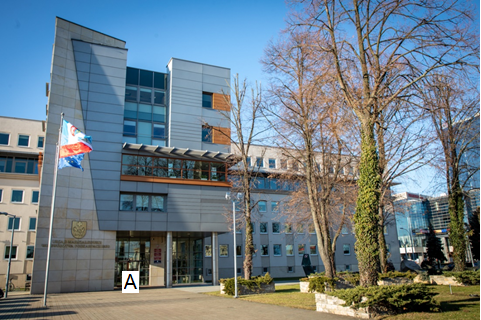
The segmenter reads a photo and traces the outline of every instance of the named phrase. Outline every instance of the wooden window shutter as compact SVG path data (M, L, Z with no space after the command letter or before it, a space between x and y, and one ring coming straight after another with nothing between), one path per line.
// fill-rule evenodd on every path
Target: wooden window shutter
M225 111L230 111L230 103L229 105L230 99L230 95L228 95L213 93L213 109Z
M212 132L213 136L212 143L218 144L229 145L231 144L230 138L231 132L229 128L217 127L212 127Z

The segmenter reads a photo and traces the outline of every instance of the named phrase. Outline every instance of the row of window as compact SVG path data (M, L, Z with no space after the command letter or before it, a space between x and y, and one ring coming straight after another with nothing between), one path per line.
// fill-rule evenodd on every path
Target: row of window
M272 158L265 159L262 157L256 157L254 162L254 157L247 157L248 166L254 166L258 168L280 169L287 170L289 166L289 168L296 171L299 171L299 166L297 161L288 161L285 159L281 159L278 164L278 159ZM354 175L354 167L350 166L340 168L340 173L345 174ZM329 173L335 173L335 166L332 165L328 167ZM318 171L321 171L321 164L317 164Z
M22 147L29 147L30 145L30 136L28 135L18 134L17 146ZM10 134L8 133L0 133L0 145L10 145ZM44 137L40 136L39 136L37 140L37 147L39 148L43 148L44 144Z
M25 192L24 190L20 190L12 189L11 198L11 203L24 203L25 201L24 196ZM39 191L37 190L33 190L32 192L31 203L34 204L38 204L39 200ZM0 203L4 202L3 201L3 191L4 190L0 189Z
M157 157L150 157L131 155L123 155L122 160L122 174L124 175L147 176L183 179L219 181L226 181L227 171L227 166L221 162L200 161L194 160L185 160Z
M9 217L7 226L7 230L10 231L12 230L12 226L16 232L20 230L21 223L21 219L20 217L16 217L14 222L14 218L13 217ZM30 217L29 220L29 226L28 231L35 231L36 229L36 222L37 218L35 217Z
M25 259L33 259L34 257L34 246L27 246L26 252ZM17 259L18 248L17 246L13 246L11 259ZM5 248L4 259L9 259L10 251L10 246L6 246Z
M158 212L162 212L166 211L166 196L162 195L133 194L120 194L120 211L137 211Z
M14 157L10 157L0 156L0 172L12 173L29 174L38 174L38 159L36 158Z
M229 257L229 244L220 244L219 247L219 257ZM273 256L282 256L283 245L279 244L272 244L272 252ZM270 245L266 244L261 244L259 250L260 256L269 256ZM288 243L285 247L285 256L294 256L294 245ZM308 252L306 252L306 244L297 244L297 255L303 255ZM205 245L205 252L204 250L205 257L212 257L212 245ZM317 255L317 245L313 244L309 244L309 255ZM343 244L343 255L350 255L351 251L350 244ZM236 256L242 256L242 246L238 245L236 248ZM253 256L256 256L258 251L255 243Z

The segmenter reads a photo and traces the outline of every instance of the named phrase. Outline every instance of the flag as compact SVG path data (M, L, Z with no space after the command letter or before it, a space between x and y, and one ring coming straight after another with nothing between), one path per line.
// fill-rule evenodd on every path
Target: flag
M63 120L61 134L61 141L59 153L59 159L58 168L61 169L69 166L78 168L82 170L81 163L83 159L85 153L92 151L91 141L91 137L87 136L67 121Z

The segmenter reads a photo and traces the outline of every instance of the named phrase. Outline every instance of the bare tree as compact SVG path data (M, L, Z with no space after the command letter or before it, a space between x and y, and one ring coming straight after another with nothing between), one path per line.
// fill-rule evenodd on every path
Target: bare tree
M323 262L327 276L333 278L336 273L334 254L336 240L345 221L348 206L336 201L335 192L344 188L343 184L349 184L348 174L352 157L348 154L347 137L351 137L349 131L353 124L346 112L343 98L339 96L336 83L331 76L330 65L324 54L320 54L311 46L314 40L308 32L291 32L277 44L272 43L267 49L263 63L267 72L272 75L272 84L269 91L272 101L264 110L277 137L274 141L281 148L286 160L290 161L290 171L285 176L297 184L299 189L291 198L291 207L296 207L301 199L308 202L307 210L310 214L316 232L319 254ZM335 225L332 211L337 210L343 212Z
M359 264L361 286L377 285L379 262L379 243L371 240L379 237L379 209L381 178L379 171L378 147L375 132L375 126L381 112L398 99L402 98L407 99L413 86L436 69L450 67L454 68L472 65L478 66L479 44L477 35L473 35L471 8L464 2L455 0L439 1L389 0L385 1L371 0L359 1L319 0L303 1L292 1L293 6L297 11L291 17L291 27L307 27L327 45L319 48L331 56L340 89L347 104L356 115L360 123L361 147L360 176L358 182L359 190L355 217L356 247L356 254ZM393 92L388 88L396 88Z
M466 251L466 231L464 225L464 197L463 190L474 175L479 175L479 163L474 163L468 157L479 159L479 93L476 88L470 89L460 77L453 73L449 75L436 74L427 79L423 92L424 100L424 106L432 122L440 147L440 169L445 175L449 205L450 222L449 227L449 237L453 247L453 257L456 270L461 271L465 269Z
M261 118L262 92L260 85L250 89L246 80L240 81L237 73L233 80L234 83L231 89L233 96L234 102L231 101L230 95L224 94L225 99L225 103L229 106L228 111L220 111L229 120L232 130L232 136L223 131L218 132L230 141L233 149L232 152L237 155L237 163L229 169L229 174L233 180L233 192L243 194L242 204L236 218L236 225L244 226L246 231L245 244L245 256L243 266L245 279L251 279L253 265L252 258L254 251L254 247L252 234L253 232L251 220L255 203L251 201L251 196L252 186L258 174L259 170L255 166L251 166L249 157L251 145L255 142L257 137L263 133L259 128L259 123ZM226 215L227 220L232 219L230 214Z

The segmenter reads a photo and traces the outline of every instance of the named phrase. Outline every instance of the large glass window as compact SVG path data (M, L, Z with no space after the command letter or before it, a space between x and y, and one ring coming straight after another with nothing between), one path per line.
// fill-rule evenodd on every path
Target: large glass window
M9 217L8 222L8 226L7 230L12 230L12 226L14 223L14 229L16 230L20 230L20 218L18 217L15 218L15 223L13 217Z
M203 92L202 97L202 106L205 108L210 108L214 107L212 105L213 98L212 100L212 93L209 93Z
M124 133L123 142L149 145L166 146L166 139L165 124L167 120L165 102L166 104L166 75L162 73L158 73L150 71L131 68L127 68L125 104L124 111Z
M33 259L34 257L34 246L27 246L26 255L26 259Z
M222 257L227 257L229 256L228 251L228 245L226 244L224 245L219 245L219 256Z
M202 126L202 142L207 142L212 143L212 128L208 126Z
M12 190L12 195L11 202L14 203L23 203L23 195L24 191L22 190Z
M275 169L276 167L276 159L270 158L269 161L269 168L271 169Z
M266 212L267 210L267 208L266 201L260 201L259 200L258 205L259 212Z
M263 245L265 244L261 245L261 256L268 256L269 254L269 245Z
M39 148L43 148L44 146L44 137L38 137L37 146Z
M9 259L10 251L10 246L6 246L5 249L4 259ZM16 259L17 257L17 246L13 246L11 259Z
M39 202L39 192L38 190L34 190L33 192L32 190L32 199L31 203L34 203L35 204Z
M10 134L6 133L0 133L0 145L9 145L9 142Z
M280 224L277 222L273 222L272 225L272 232L275 234L279 234L280 232Z
M18 146L23 146L28 147L29 145L29 136L27 135L19 135L18 140Z
M29 231L35 231L36 229L36 219L37 221L36 217L30 217L29 222Z
M305 252L305 245L303 244L299 244L298 247L298 253L299 255L303 255Z
M265 234L269 232L267 230L268 228L268 223L266 222L261 222L260 225L260 232L261 234Z
M286 244L286 255L289 256L293 256L294 254L293 250L293 246L292 244L288 244L287 246Z
M281 244L274 244L273 247L273 255L276 256L280 256L282 255Z
M134 211L161 212L165 211L165 196L161 195L132 194L120 194L120 211Z
M0 156L0 172L16 173L37 174L38 172L38 160L34 158L12 157L4 157Z

